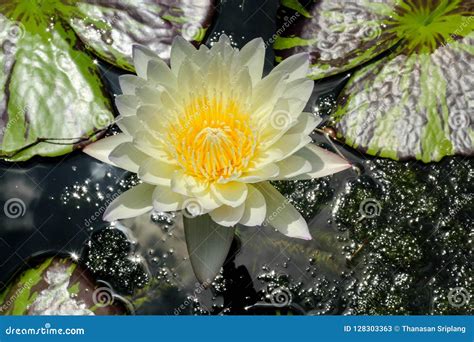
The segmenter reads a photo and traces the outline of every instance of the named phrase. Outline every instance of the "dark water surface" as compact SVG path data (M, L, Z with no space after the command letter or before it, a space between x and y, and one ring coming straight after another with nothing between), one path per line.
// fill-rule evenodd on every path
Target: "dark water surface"
M0 206L13 198L21 199L25 206L15 219L0 214L0 287L4 287L15 272L28 266L28 260L45 252L64 255L74 253L97 277L112 284L117 292L131 300L138 314L288 314L460 314L473 313L472 302L459 306L450 301L453 288L463 288L468 294L473 293L473 226L474 162L464 157L447 158L440 163L427 165L419 162L399 162L369 158L338 144L342 153L358 167L323 179L300 182L274 183L303 214L310 224L313 241L289 239L269 228L239 228L223 272L207 290L197 283L188 261L180 215L156 213L125 221L113 228L101 221L101 213L117 194L137 182L136 178L125 171L101 163L78 151L61 158L35 159L25 163L0 163ZM225 1L210 37L211 42L223 31L231 36L236 47L259 35L267 42L275 30L276 1ZM307 109L324 116L330 111L334 98L349 75L343 75L318 82ZM117 78L119 71L103 64L102 68L112 93L119 93ZM324 135L314 134L315 141L331 149ZM273 65L273 53L268 49L266 71Z

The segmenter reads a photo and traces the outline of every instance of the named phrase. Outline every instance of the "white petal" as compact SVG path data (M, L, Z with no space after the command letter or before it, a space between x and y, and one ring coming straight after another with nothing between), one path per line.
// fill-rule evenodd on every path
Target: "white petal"
M119 76L119 81L120 87L123 93L123 94L130 95L135 95L135 93L136 89L145 86L146 82L145 80L135 75L130 74L127 74Z
M292 57L287 58L276 67L275 67L274 71L282 71L290 74L288 81L292 81L296 79L306 77L309 73L309 54L305 53L300 53L290 56Z
M178 35L173 41L171 49L170 59L171 69L174 74L177 76L183 62L187 58L191 58L196 51L195 47L183 38Z
M317 126L321 121L321 119L316 117L316 116L311 113L306 112L302 112L299 116L297 121L295 125L290 128L286 133L287 134L298 134L309 135Z
M137 98L139 101L139 105L138 103L137 108L139 108L140 104L145 104L154 105L160 107L162 106L161 99L161 95L163 91L166 91L164 87L160 85L151 85L147 84L147 85L138 89L137 90Z
M286 84L286 88L284 91L283 99L287 101L289 105L289 109L290 113L300 114L304 109L307 103L310 98L313 91L314 85L314 81L307 79L299 79Z
M170 186L173 175L176 170L177 172L177 166L175 165L166 163L162 161L151 158L139 167L138 174L139 178L148 183L151 184L166 186Z
M138 98L134 95L118 95L115 99L115 104L120 114L124 116L131 116L136 115L136 111L140 103Z
M255 85L260 81L262 77L264 64L265 60L265 44L261 38L257 38L247 43L241 50L240 49L239 58L242 64L243 65L248 67L250 76L251 76L253 85Z
M277 165L273 163L269 164L264 166L253 171L247 172L237 179L236 181L246 183L254 183L263 181L271 179L279 175L279 169Z
M304 219L288 200L282 195L268 182L255 184L256 188L261 192L265 199L267 207L266 214L265 224L269 224L288 237L301 238L301 239L310 240L311 238L306 221Z
M110 153L109 158L113 163L119 167L131 172L137 173L140 167L149 157L145 154L137 149L132 142L126 142L119 145Z
M282 95L285 89L284 79L286 76L282 73L271 73L260 81L255 87L252 96L251 112L258 118L260 127L265 127L268 123L268 116L272 111L275 105Z
M164 85L164 86L176 89L177 87L177 81L175 75L171 71L167 64L161 59L157 59L155 60L151 60L148 64L147 75L147 79L152 82L156 84Z
M239 222L242 217L245 208L245 204L243 203L237 207L234 207L223 205L216 209L210 212L209 214L214 221L220 225L228 227L233 226Z
M151 134L150 130L140 130L135 133L133 140L133 143L137 149L141 151L151 157L157 159L161 160L168 163L175 164L176 162L170 159L166 152L164 150L162 144L156 137Z
M184 230L186 241L186 245L192 267L197 278L201 283L207 286L211 283L219 272L229 252L234 236L235 228L224 227L217 224L207 215L202 215L197 217L192 218L184 216L183 221Z
M140 106L137 110L137 115L138 119L142 122L145 128L150 129L156 132L162 132L166 124L164 118L161 114L163 111L163 109L160 110L158 106L150 104L145 104ZM154 134L154 132L150 132L150 134Z
M130 136L133 136L136 131L141 127L141 124L137 117L133 116L124 116L120 115L116 118L115 122L117 125L121 130L123 132Z
M205 88L204 84L205 84L201 71L187 58L179 70L177 78L180 91L185 97L189 96L193 98L197 95L195 94ZM209 79L208 82L213 86L217 86L214 79ZM219 72L219 70L216 71Z
M291 178L292 179L309 179L321 177L336 173L352 167L350 163L336 154L313 144L309 144L294 154L308 160L311 164L311 171Z
M245 203L245 209L242 217L239 222L240 223L246 226L256 226L261 225L265 218L266 212L266 203L264 197L259 190L258 190L253 186L249 185L248 188L248 194Z
M296 155L292 155L281 161L277 164L280 170L280 172L278 176L273 179L277 180L290 179L290 178L312 171L312 166L310 162L304 158Z
M119 145L125 142L131 141L132 137L124 133L104 138L94 143L90 144L83 149L83 152L87 154L96 159L108 164L115 165L109 158L110 153Z
M175 211L181 209L184 201L185 201L185 197L180 194L175 193L169 186L165 186L157 185L153 193L153 209L160 211Z
M252 162L252 166L248 168L251 170L256 170L272 162L276 162L286 158L305 146L306 145L311 142L312 139L308 136L299 134L292 134L288 135L283 135L277 142L272 145L266 150L261 152Z
M174 173L171 182L171 186L172 190L176 192L184 195L190 197L200 196L203 195L209 191L209 187L207 183L205 183L194 177L186 174L181 170Z
M229 206L234 207L240 206L245 200L248 192L247 185L243 183L235 182L229 182L224 184L214 183L210 186L213 195L222 203Z
M152 194L154 190L154 186L143 183L134 187L122 194L110 204L104 214L104 220L109 221L134 217L144 214L152 209Z
M132 50L133 60L137 75L145 80L147 75L148 61L159 58L156 53L149 49L143 46L139 45L133 45Z

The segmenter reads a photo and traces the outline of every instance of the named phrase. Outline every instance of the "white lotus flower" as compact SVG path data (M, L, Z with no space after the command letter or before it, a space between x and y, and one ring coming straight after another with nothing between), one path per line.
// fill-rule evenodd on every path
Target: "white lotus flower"
M301 54L288 58L262 78L265 55L263 39L255 39L239 50L232 47L227 37L223 36L211 49L203 45L198 50L179 36L174 40L171 51L170 67L153 52L141 46L135 46L133 56L137 75L120 76L120 85L124 94L116 97L116 104L120 114L116 122L124 133L103 139L87 147L84 151L95 158L138 174L143 183L127 191L110 204L104 216L109 221L133 217L154 209L165 212L186 209L194 215L209 214L213 221L222 226L233 226L237 224L256 226L268 223L287 236L311 240L307 224L300 214L268 181L279 180L309 179L328 175L349 168L349 164L337 155L311 144L310 134L317 125L316 117L303 111L313 89L313 81L305 77L308 71L307 55Z

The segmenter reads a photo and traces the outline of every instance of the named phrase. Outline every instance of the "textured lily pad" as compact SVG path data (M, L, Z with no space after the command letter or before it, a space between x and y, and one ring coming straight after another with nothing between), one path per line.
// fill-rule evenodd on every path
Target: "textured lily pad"
M99 75L97 62L89 50L113 64L131 70L131 44L141 43L162 52L164 56L169 53L169 44L174 36L179 33L191 39L202 39L208 20L214 9L211 0L196 1L192 5L184 1L156 1L35 1L17 0L0 3L0 110L0 157L10 160L26 160L35 155L54 156L65 154L95 138L96 133L110 124L113 119L111 104Z
M161 58L165 59L169 58L170 48L173 39L177 34L196 42L202 41L211 23L211 19L215 11L216 2L212 0L197 0L193 1L179 0L145 0L133 1L113 0L91 1L82 0L77 2L77 7L74 11L70 11L70 23L83 42L92 49L100 57L117 66L134 71L131 57L133 44L142 44L158 52Z
M282 11L288 11L287 20L290 13L298 13L298 24L286 31L275 43L275 48L281 57L300 51L309 51L312 59L313 69L311 76L315 79L347 70L366 62L383 52L389 50L384 57L357 70L339 97L334 123L339 132L338 136L351 146L369 154L396 159L416 158L425 162L436 161L447 155L472 155L474 151L474 79L472 75L474 70L474 2L465 0L450 1L442 0L426 2L410 0L406 1L367 1L357 4L351 2L335 1L306 2L305 6L296 1L284 0ZM366 39L362 33L374 27L375 34ZM327 51L323 51L327 40L334 42Z
M127 303L115 295L109 287L96 282L88 270L69 259L50 257L40 261L33 267L26 270L17 276L0 296L0 315L109 315L126 314L128 309Z
M274 46L277 62L296 53L309 52L312 68L310 78L318 79L344 71L368 61L382 52L395 45L400 39L396 32L386 29L386 23L393 11L396 0L354 2L342 0L324 0L320 1L308 0L282 0L278 15L279 35L275 41Z

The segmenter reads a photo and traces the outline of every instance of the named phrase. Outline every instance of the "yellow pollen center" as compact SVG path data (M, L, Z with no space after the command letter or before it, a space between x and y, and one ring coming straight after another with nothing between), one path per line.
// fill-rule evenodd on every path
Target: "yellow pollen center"
M212 98L204 97L192 99L186 106L184 112L177 120L169 125L168 140L171 145L171 154L187 174L205 181L211 182L220 179L225 179L241 175L248 165L257 145L257 133L252 129L249 114L234 100L216 96Z

